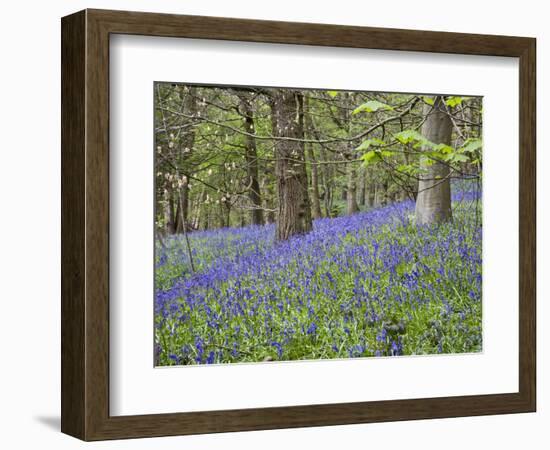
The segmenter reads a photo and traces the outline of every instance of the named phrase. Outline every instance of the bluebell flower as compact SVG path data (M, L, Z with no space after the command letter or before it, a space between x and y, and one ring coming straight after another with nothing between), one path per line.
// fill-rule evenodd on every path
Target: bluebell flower
M380 332L376 337L376 340L379 342L386 342L387 332L386 328L382 328Z
M215 352L211 350L206 360L206 364L213 364L215 359Z
M283 353L283 349L282 345L278 342L273 342L272 341L271 346L275 347L279 359L281 358Z
M179 235L167 236L164 248L158 245L155 266L155 295L156 359L167 364L198 363L255 357L275 350L279 358L287 354L295 358L302 357L296 351L303 343L303 335L312 336L305 347L303 357L310 357L311 341L315 342L315 352L332 349L333 353L348 355L365 354L367 347L378 356L403 354L404 348L400 338L382 328L398 309L400 318L416 324L409 329L416 333L420 320L439 320L438 330L427 323L424 343L434 352L443 352L443 338L446 348L453 348L455 336L470 349L479 350L481 343L481 225L476 230L473 216L458 218L467 222L440 227L415 227L412 235L409 218L414 212L414 201L405 201L348 216L314 220L312 232L281 242L275 241L275 224L206 230L189 233L192 251L195 256L196 270L192 272L184 237ZM473 201L479 194L457 190L453 188L453 197ZM225 348L212 354L209 344L221 341ZM170 353L176 348L181 348L181 353ZM461 294L459 302L455 289ZM318 338L321 328L323 339Z
M307 330L307 334L309 335L316 334L317 330L317 326L315 322L311 323Z

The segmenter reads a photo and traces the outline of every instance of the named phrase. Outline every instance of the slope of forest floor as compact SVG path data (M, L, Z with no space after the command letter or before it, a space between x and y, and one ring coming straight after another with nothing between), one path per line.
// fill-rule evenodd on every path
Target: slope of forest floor
M417 227L414 222L414 202L406 201L344 217L315 220L313 232L282 242L274 241L274 224L194 232L188 235L195 269L192 271L184 235L169 236L156 250L155 343L157 365L176 365L263 361L478 352L482 347L481 318L481 210L472 193L461 193L453 199L453 222L437 226Z

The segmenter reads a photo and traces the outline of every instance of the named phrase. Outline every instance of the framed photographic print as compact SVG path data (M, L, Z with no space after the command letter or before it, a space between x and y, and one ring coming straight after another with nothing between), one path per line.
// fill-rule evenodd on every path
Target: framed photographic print
M128 438L525 412L536 410L535 260L535 39L527 38L97 10L87 10L62 18L62 431L85 440Z

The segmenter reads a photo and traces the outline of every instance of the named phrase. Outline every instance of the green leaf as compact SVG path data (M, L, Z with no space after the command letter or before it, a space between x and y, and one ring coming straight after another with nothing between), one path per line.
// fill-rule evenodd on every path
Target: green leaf
M449 155L448 161L453 162L466 162L470 161L470 158L463 154L455 153L451 155Z
M415 130L407 129L393 135L400 143L405 144L414 143L413 147L416 148L423 146L428 149L432 149L433 150L426 153L427 156L440 159L446 159L448 155L452 154L455 152L454 148L444 143L436 144L430 141L417 131Z
M373 150L371 150L364 154L361 158L364 162L365 166L375 162L381 161L381 157L379 153Z
M398 165L397 170L400 172L409 175L414 175L418 173L419 171L418 167L415 166L410 164L408 164Z
M455 96L451 96L447 98L445 102L447 106L451 107L451 108L461 104L463 100L463 98L461 97Z
M377 138L372 138L374 139L368 139L362 142L356 149L357 150L368 150L371 145L382 145L386 144L382 140Z
M339 93L338 91L330 90L331 91L327 91L327 93L331 98L335 98Z
M371 150L364 154L361 158L363 161L365 166L374 163L381 161L384 157L388 157L393 155L393 152L390 150L386 150L374 149L376 150Z
M442 143L437 145L430 142L430 146L435 150L425 153L428 157L444 161L454 161L458 162L460 160L454 158L457 154L453 147Z
M441 154L443 155L450 154L454 153L454 148L448 145L441 143L442 144L433 145L433 148Z
M428 144L429 142L425 137L421 135L417 130L408 129L397 133L393 136L402 144L406 144L414 142L424 144Z
M459 149L459 152L464 153L472 153L481 148L482 148L482 140L478 138L471 138L467 140L466 140L465 144Z
M445 154L440 153L442 152L436 151L432 151L428 152L424 152L423 155L429 158L433 158L437 160L445 160L445 161L449 159L449 155Z
M424 102L431 106L435 105L434 104L434 99L432 97L424 96L422 98Z
M393 107L384 103L374 100L372 100L365 103L364 103L355 109L352 113L354 115L365 111L366 112L373 112L377 111L381 109L384 110L393 110Z

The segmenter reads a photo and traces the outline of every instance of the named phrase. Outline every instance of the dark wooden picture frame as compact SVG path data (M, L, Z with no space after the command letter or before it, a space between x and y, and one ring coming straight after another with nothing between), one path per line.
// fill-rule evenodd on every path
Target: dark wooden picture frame
M61 427L63 432L84 440L128 438L361 423L526 412L535 411L536 405L536 142L535 110L536 40L531 38L343 26L98 10L86 10L62 18L62 377L62 406ZM110 34L124 34L357 48L514 57L519 58L519 171L519 391L515 393L296 406L129 416L109 416L109 38Z

